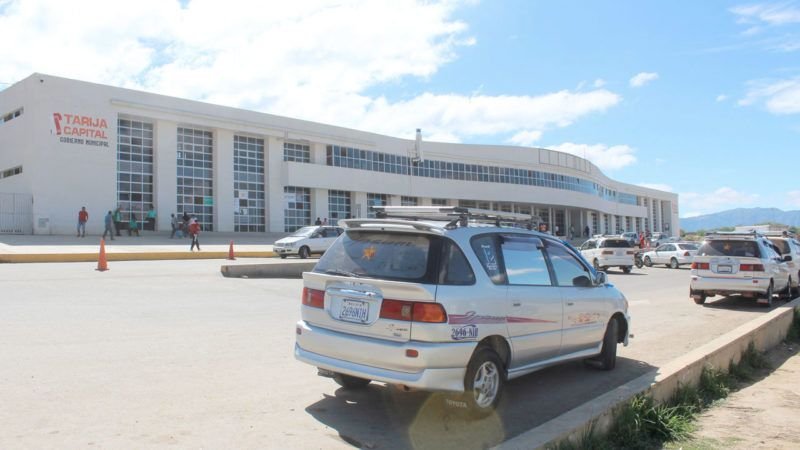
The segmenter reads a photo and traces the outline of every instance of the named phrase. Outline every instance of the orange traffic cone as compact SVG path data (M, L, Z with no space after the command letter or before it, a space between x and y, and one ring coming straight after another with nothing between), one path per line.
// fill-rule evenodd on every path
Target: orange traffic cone
M233 244L233 240L230 241L230 242L228 258L226 259L231 260L235 260Z
M108 268L105 250L104 239L101 239L100 246L100 250L97 268L96 271L104 271L109 270Z

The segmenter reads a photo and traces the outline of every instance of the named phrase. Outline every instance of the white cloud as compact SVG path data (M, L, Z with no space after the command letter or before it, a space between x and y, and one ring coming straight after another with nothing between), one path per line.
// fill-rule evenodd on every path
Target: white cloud
M704 193L687 192L685 193L679 193L679 202L681 210L688 211L680 216L684 217L689 217L727 210L742 207L747 207L756 205L760 198L758 194L749 194L740 192L728 187L722 187L712 192Z
M716 99L717 102L722 102L728 99L728 96L723 94L721 94L717 96Z
M787 193L787 204L788 204L793 207L799 207L800 209L800 190L794 190Z
M543 132L536 130L523 130L510 138L508 142L515 145L524 146L531 146L541 138Z
M800 23L800 9L788 3L782 2L783 3L742 5L730 9L731 12L737 16L737 22L743 24L748 24L761 23L773 26L788 25L786 24Z
M739 105L745 106L762 103L771 114L782 115L800 113L800 78L789 79L774 81L763 81L765 80L752 81L748 83L749 88L747 93L743 99L739 100Z
M638 88L643 86L646 84L659 78L658 74L653 72L641 72L630 79L629 83L631 87Z
M652 183L635 183L639 186L647 188L652 189L668 192L674 192L674 190L672 186L666 184Z
M458 51L475 43L466 23L455 18L459 10L475 0L307 0L302 2L227 0L223 9L217 1L142 0L123 14L102 0L67 2L55 0L0 0L0 28L6 36L14 36L14 45L0 46L0 81L17 80L38 72L143 90L410 138L416 128L422 127L426 139L458 142L474 136L502 134L522 139L523 133L567 126L585 116L607 110L620 102L619 95L599 87L587 92L566 90L518 95L490 95L459 93L412 93L400 101L381 96L381 86L393 86L409 78L425 81L458 57Z
M602 79L597 79L593 82L593 86L596 88L600 88L606 85L606 81Z
M625 145L608 146L604 144L577 144L569 142L554 146L548 146L547 148L575 155L587 159L603 170L613 170L623 168L636 162L635 149Z

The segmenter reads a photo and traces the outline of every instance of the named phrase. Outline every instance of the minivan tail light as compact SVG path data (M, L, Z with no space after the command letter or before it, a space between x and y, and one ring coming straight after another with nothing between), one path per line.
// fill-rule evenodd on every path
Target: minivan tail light
M302 295L302 304L308 306L318 308L324 308L324 300L325 292L320 290L312 289L304 287Z
M746 271L763 272L765 271L764 266L761 264L741 264L740 267L740 271Z
M411 321L412 317L413 306L412 302L399 301L397 300L384 299L382 302L380 312L380 318L407 321Z
M691 269L708 270L709 270L709 263L703 263L693 262L691 265Z
M438 323L442 323L447 322L447 316L443 306L438 303L419 302L421 303L414 303L412 320L417 322Z
M380 318L395 320L434 323L443 323L447 321L447 315L443 306L439 303L423 302L413 302L385 299L381 303Z

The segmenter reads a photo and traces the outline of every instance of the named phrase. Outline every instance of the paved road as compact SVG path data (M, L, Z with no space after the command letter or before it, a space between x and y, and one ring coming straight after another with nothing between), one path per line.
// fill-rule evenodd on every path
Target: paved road
M442 409L441 398L420 393L402 393L374 382L365 392L347 393L330 380L316 376L314 369L293 360L292 351L301 285L299 280L226 279L219 275L220 261L117 262L105 273L96 272L92 263L0 265L0 448L84 447L123 448L167 447L246 448L332 448L356 446L371 448L482 448L513 437L718 336L766 310L742 299L730 299L697 306L687 296L688 270L644 269L629 275L612 272L609 277L630 298L635 338L629 348L621 349L617 370L601 373L576 362L511 381L498 415L470 424Z

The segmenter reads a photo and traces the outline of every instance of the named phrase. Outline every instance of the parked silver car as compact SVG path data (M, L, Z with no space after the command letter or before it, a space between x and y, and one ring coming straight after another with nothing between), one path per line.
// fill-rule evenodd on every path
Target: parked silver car
M303 259L307 258L313 254L321 254L325 252L343 231L342 228L333 226L307 226L299 229L290 235L277 241L273 245L273 251L278 254L281 258L285 258L290 255L296 255Z
M331 377L344 388L361 388L373 380L403 387L454 393L448 403L478 416L489 414L498 404L506 381L564 361L583 359L604 370L614 369L617 343L628 343L630 322L627 301L621 292L606 282L606 273L595 273L575 251L553 236L525 229L497 227L494 223L516 218L455 207L375 207L381 214L402 219L344 219L345 233L322 257L314 270L303 274L301 318L296 327L295 358L318 368L319 375Z

